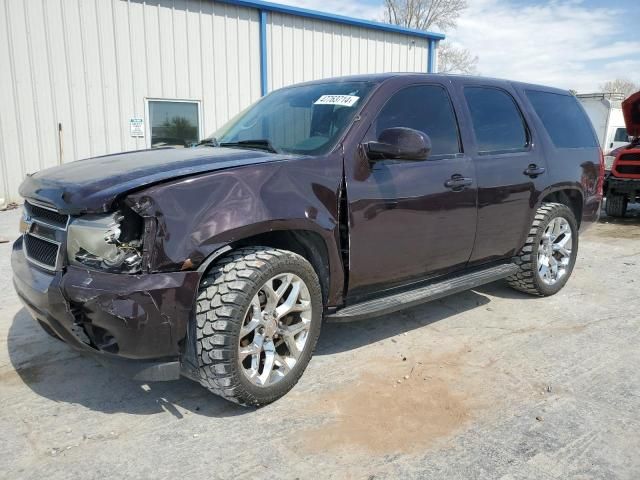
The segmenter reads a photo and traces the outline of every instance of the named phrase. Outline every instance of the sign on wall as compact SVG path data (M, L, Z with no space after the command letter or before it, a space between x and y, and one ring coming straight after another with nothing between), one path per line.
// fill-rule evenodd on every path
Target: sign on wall
M130 137L144 137L144 120L141 118L130 118Z

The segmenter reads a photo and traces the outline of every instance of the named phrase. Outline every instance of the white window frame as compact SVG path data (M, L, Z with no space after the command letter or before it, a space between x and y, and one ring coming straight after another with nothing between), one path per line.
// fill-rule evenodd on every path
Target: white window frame
M193 103L197 105L198 113L198 142L204 138L203 133L203 122L202 101L198 99L183 99L173 98L151 97L145 97L145 142L146 148L151 148L151 123L149 103L155 101L162 102L185 103Z

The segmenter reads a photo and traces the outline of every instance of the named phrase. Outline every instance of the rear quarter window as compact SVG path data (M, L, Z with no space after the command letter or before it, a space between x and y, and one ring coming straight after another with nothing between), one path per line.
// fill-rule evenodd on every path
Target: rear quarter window
M531 90L527 90L526 95L556 148L590 148L599 146L594 134L589 119L579 104L577 99L571 95L565 95L556 93Z

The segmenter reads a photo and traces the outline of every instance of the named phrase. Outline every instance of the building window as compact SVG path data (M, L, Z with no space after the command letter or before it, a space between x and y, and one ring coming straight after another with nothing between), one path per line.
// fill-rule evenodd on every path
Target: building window
M153 148L166 146L181 147L188 147L192 146L198 142L200 137L199 103L194 101L152 100L148 100L148 105L150 132L150 146Z

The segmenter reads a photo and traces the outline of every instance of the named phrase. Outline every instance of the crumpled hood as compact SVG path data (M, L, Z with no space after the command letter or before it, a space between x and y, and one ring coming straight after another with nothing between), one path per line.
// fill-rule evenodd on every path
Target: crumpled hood
M109 155L81 160L40 171L27 177L20 186L20 195L25 198L30 198L52 204L61 212L71 214L108 211L117 197L142 187L177 178L206 172L247 165L288 159L292 156L245 149L203 147L181 149L167 148L143 150Z
M622 103L622 107L627 133L634 137L640 137L640 91L630 96Z

